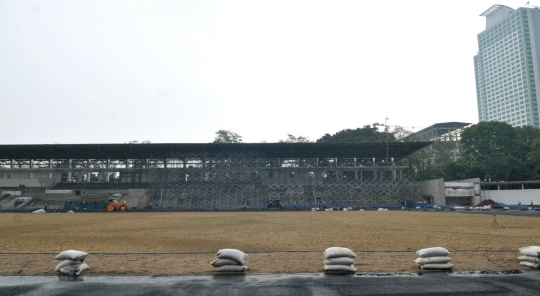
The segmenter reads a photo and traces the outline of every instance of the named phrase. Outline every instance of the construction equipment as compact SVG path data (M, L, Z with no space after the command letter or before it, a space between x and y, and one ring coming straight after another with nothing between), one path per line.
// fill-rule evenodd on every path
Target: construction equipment
M123 212L127 211L127 205L125 201L122 201L113 195L113 197L109 198L107 202L106 208L108 212L119 211L123 211Z

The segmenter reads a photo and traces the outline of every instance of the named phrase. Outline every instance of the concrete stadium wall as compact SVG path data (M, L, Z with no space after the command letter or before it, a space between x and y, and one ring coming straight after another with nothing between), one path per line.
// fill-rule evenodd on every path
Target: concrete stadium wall
M430 180L422 181L418 183L418 188L419 192L422 197L429 196L433 197L433 203L440 205L446 205L445 193L444 186L444 178L440 178L438 179L434 179Z

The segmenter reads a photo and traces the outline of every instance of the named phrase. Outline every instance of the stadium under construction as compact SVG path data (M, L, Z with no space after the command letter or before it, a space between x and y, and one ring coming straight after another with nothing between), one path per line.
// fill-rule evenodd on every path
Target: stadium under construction
M428 146L432 142L391 142L387 143L292 143L184 144L65 144L43 145L0 145L0 186L4 193L41 196L41 200L101 199L108 194L122 194L124 199L136 198L129 208L162 208L191 210L214 209L265 208L269 206L282 206L286 208L311 208L324 205L330 207L361 207L398 206L405 200L417 200L421 199L416 183L406 173L406 167L400 160L421 148Z

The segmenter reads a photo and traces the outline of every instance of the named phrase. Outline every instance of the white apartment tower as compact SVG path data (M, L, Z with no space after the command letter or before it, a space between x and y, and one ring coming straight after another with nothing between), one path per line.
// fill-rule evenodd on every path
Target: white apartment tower
M540 11L539 7L513 9L503 5L494 5L480 15L486 17L486 29L478 35L478 53L474 58L479 121L499 121L506 122L514 126L523 126L527 125L539 127L538 107L540 99L540 70L539 66L540 54Z

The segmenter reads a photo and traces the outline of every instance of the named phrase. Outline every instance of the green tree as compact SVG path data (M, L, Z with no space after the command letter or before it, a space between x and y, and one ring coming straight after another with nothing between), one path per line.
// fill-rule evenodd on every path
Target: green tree
M527 157L528 165L530 169L530 178L528 178L532 180L536 180L540 179L540 136L539 138L533 139L531 142L531 150L527 153Z
M297 137L293 135L289 134L287 134L287 139L285 140L279 140L280 143L309 143L311 142L308 137L300 136Z
M213 143L241 143L242 141L242 136L232 131L228 130L220 130L215 133L216 135L214 140Z
M460 147L459 142L453 141L449 141L435 140L433 144L413 153L405 158L405 162L415 179L419 181L438 177L445 176L446 168L449 163L453 163L456 156L459 152ZM400 126L394 128L393 132L396 138L408 142L419 141L419 139L415 137L408 137L414 133Z
M364 127L355 129L346 129L339 131L335 134L331 135L327 133L322 137L316 140L317 143L356 143L361 142L365 143L384 142L388 141L391 142L395 141L395 137L392 133L388 132L379 132L377 128L369 125L365 125Z
M492 121L493 122L481 122L464 129L461 135L462 148L465 155L471 155L476 159L482 161L487 161L492 154L499 153L507 154L511 152L514 145L515 131L513 127L508 123Z
M523 127L514 127L516 135L515 136L516 144L513 149L514 150L513 155L518 157L520 166L519 170L514 173L516 180L538 180L540 170L539 169L540 160L539 153L540 153L538 144L540 144L540 129L530 126L525 126Z
M413 132L401 126L395 126L391 133L397 141L398 140L402 140L408 136L409 136L414 133ZM414 140L416 139L411 139L411 141Z
M540 130L534 127L529 126L519 127L512 127L510 124L502 122L482 122L467 128L461 133L461 140L463 151L461 158L457 161L465 165L451 165L447 166L447 170L449 177L467 176L467 178L478 177L484 179L488 174L492 180L499 181L531 180L540 178L540 134Z

